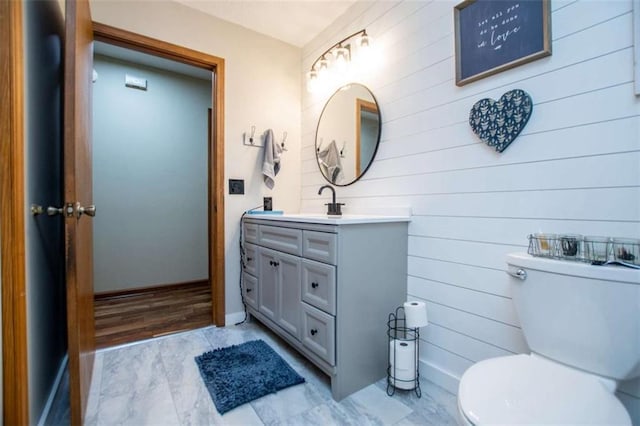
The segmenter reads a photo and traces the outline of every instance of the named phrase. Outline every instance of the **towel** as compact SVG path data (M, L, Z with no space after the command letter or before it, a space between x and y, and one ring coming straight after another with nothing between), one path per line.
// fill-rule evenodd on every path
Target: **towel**
M282 149L280 145L274 142L273 131L269 129L265 132L264 139L264 156L262 170L265 184L269 189L273 189L275 182L274 180L280 169L281 165L281 159Z
M340 182L343 178L342 165L341 166L340 154L334 139L330 144L318 153L318 159L323 173L326 178L330 180L330 182L335 184Z

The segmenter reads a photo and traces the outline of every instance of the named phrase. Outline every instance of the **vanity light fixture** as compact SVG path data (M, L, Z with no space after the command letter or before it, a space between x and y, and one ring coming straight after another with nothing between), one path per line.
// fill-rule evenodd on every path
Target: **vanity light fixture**
M307 74L307 90L312 93L316 92L332 83L343 83L355 70L352 69L355 62L363 62L358 59L364 59L367 55L367 51L370 47L370 38L366 32L365 28L346 37L332 46L320 55L313 63L310 70Z

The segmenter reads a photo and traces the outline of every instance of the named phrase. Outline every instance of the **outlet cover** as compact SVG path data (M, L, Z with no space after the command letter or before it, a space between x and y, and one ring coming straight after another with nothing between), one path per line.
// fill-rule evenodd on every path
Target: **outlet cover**
M229 194L244 194L244 180L242 179L229 179Z

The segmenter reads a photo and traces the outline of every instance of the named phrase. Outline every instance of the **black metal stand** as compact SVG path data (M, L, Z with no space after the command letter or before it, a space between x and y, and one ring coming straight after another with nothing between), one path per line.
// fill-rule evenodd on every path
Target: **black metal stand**
M387 332L389 344L388 343L387 394L390 396L394 395L396 389L409 390L414 390L418 398L421 398L421 390L419 380L419 328L410 328L406 326L406 320L403 306L396 308L395 313L389 313L388 330ZM398 378L397 358L397 344L404 345L414 344L414 360L415 378L407 380ZM394 363L391 362L393 357Z

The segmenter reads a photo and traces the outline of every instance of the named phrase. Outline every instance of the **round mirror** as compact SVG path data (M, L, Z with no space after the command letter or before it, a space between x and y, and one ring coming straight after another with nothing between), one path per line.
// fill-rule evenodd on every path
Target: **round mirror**
M378 105L375 98L369 89L361 84L352 83L342 87L336 91L326 103L319 120L316 135L316 156L319 168L324 178L334 185L343 186L350 185L359 179L371 165L378 147L381 130L381 119Z

